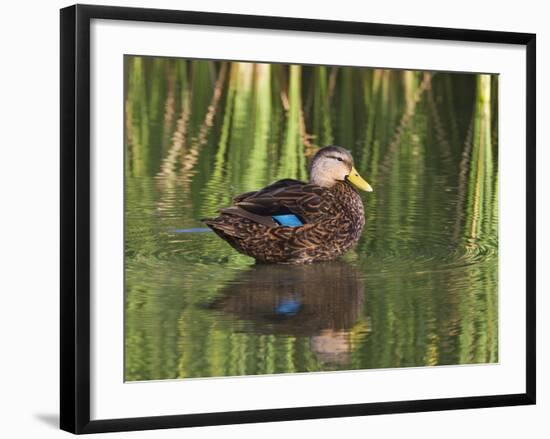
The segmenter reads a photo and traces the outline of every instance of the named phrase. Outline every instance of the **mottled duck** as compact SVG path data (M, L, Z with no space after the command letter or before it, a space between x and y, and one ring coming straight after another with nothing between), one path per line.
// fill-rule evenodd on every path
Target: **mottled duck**
M283 179L257 191L247 192L235 197L232 206L221 209L218 217L204 220L205 224L238 251L256 259L259 263L299 264L331 260L341 255L351 248L359 239L365 223L364 206L356 189L371 192L372 188L358 173L354 167L351 152L339 146L328 146L319 150L314 156L311 162L309 183L291 179Z

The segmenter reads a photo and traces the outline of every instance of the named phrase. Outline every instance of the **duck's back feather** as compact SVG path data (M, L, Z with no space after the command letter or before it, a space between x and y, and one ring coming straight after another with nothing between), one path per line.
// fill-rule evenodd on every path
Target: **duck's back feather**
M283 179L273 183L257 191L252 191L243 193L238 195L233 198L233 202L236 203L241 201L247 198L264 193L268 193L284 187L292 186L298 184L305 185L306 183L299 180L293 179L287 178L289 179Z
M305 183L297 180L285 179L272 184L258 191L242 194L234 199L235 206L257 215L271 218L272 216L294 214L304 223L309 223L314 222L329 212L333 199L333 194L328 189L312 184Z

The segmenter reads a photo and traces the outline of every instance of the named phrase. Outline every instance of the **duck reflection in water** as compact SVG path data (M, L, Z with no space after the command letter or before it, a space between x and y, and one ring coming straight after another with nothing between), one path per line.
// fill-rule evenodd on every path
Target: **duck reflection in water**
M343 261L334 261L305 265L288 266L276 265L256 265L243 272L226 287L222 290L221 297L211 304L211 308L252 324L254 332L260 334L273 334L300 337L310 337L310 345L317 358L324 363L342 365L350 363L353 343L352 334L366 332L366 324L362 317L364 313L364 283L355 267Z

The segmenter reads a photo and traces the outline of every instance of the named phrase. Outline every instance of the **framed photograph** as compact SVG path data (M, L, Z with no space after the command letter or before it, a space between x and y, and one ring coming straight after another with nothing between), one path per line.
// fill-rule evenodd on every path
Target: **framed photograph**
M76 5L61 10L61 428L74 433L86 433L535 404L535 38L534 34L165 10Z

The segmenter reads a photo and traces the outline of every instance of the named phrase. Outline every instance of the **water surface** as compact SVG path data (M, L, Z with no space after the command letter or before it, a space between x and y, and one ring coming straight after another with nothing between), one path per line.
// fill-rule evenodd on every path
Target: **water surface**
M463 74L197 61L162 58L125 57L125 380L143 380L498 362L497 77ZM213 233L205 231L200 218L212 216L238 193L256 189L283 177L307 179L307 160L319 146L335 143L352 150L358 171L371 183L375 192L362 194L367 222L360 243L340 260L302 266L255 265L253 260L238 253Z

